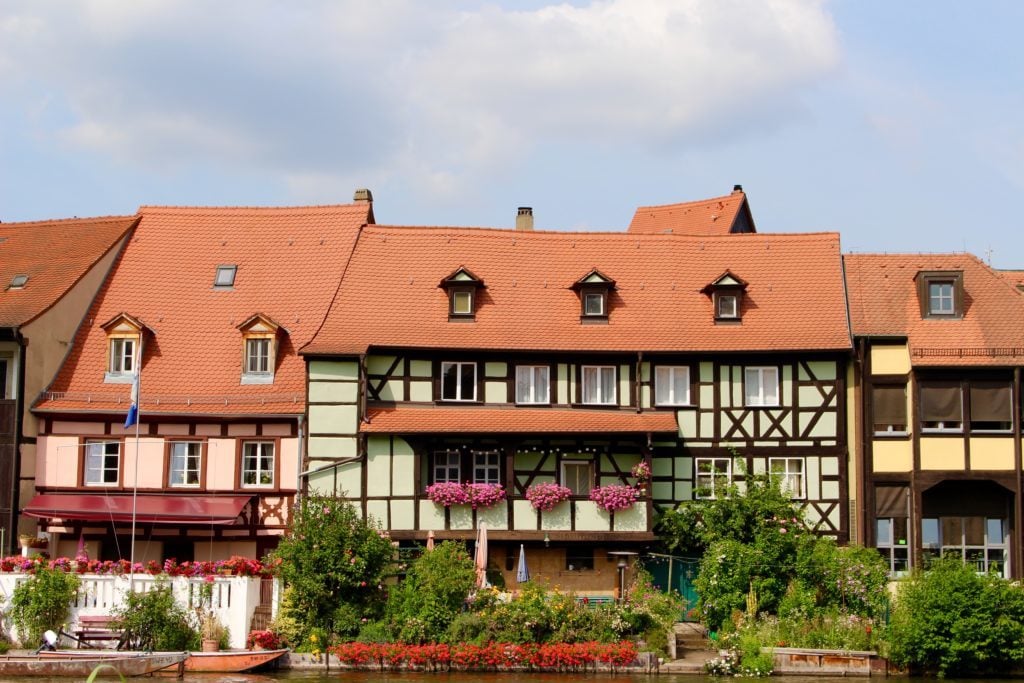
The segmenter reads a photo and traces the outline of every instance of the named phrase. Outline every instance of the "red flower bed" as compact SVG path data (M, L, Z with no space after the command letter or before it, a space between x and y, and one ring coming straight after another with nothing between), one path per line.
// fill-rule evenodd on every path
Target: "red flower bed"
M217 576L271 576L274 568L257 560L236 556L229 559L212 562L178 562L174 559L165 560L162 564L152 560L144 564L137 561L134 566L134 573L155 575L182 576L202 578ZM0 572L34 573L37 567L42 566L67 572L122 575L132 573L132 566L128 560L108 561L92 560L85 558L70 559L64 557L48 560L40 556L25 558L20 556L0 557Z
M600 663L615 667L630 665L637 657L636 645L628 641L616 643L601 643L595 642L573 643L534 644L489 643L485 645L459 644L450 646L443 644L409 645L394 643L342 643L329 649L342 663L359 667L374 665L382 669L397 669L405 667L416 669L447 669L451 667L469 670L491 670L507 668L527 668L539 670L570 670L593 667Z

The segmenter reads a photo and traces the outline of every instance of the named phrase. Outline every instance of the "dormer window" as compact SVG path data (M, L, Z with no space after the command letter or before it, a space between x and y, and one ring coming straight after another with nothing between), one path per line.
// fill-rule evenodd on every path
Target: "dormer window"
M288 332L270 318L257 313L237 327L243 335L243 356L241 384L273 384L279 343L279 336Z
M700 290L711 297L713 304L715 322L732 322L741 320L742 301L748 283L728 270Z
M465 267L460 267L440 282L438 286L446 290L449 300L449 321L471 321L475 319L478 301L478 290L485 288L484 282Z
M919 272L916 277L918 288L918 294L923 318L961 318L963 314L963 271L934 271L932 272Z
M18 274L13 277L9 285L8 290L19 290L24 288L27 283L29 278L28 275L22 274Z
M104 383L130 383L137 373L141 362L142 338L145 331L153 332L136 318L122 313L101 326L107 336L107 362Z
M216 270L214 288L223 289L228 289L233 288L237 271L237 265L219 265Z
M611 279L596 269L594 269L572 285L572 289L576 291L580 299L581 309L581 322L607 322L609 314L609 294L615 287L615 281Z

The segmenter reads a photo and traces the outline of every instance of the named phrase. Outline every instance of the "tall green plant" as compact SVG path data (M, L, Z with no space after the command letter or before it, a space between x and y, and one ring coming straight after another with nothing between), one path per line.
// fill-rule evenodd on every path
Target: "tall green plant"
M16 586L13 592L11 602L11 617L18 630L23 645L33 645L41 642L43 633L48 630L58 631L69 618L72 605L76 598L80 583L77 575L40 566L30 578Z
M190 614L175 600L171 587L165 578L160 578L152 589L144 593L129 592L122 606L115 610L116 626L124 632L123 640L129 648L143 650L191 650L199 648L200 638Z
M434 550L426 552L414 561L402 583L390 592L387 607L387 618L390 630L403 642L419 643L435 640L446 631L451 623L464 607L467 596L475 584L475 570L473 561L462 544L446 540L438 545Z
M958 557L933 562L927 572L918 571L901 582L888 630L891 660L901 666L942 676L967 676L1004 673L1024 666L1024 588L992 575L978 575Z
M355 636L364 619L373 619L381 613L384 597L382 581L392 562L394 548L376 524L366 520L347 502L335 498L310 496L303 499L293 516L291 528L272 555L273 560L279 561L279 573L288 587L295 611L301 620L303 637L316 629L349 637Z

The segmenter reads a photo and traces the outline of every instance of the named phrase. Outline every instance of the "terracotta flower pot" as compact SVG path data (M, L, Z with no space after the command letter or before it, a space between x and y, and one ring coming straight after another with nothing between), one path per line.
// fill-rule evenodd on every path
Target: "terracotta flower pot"
M202 639L201 648L202 652L215 652L219 651L219 641L216 639Z

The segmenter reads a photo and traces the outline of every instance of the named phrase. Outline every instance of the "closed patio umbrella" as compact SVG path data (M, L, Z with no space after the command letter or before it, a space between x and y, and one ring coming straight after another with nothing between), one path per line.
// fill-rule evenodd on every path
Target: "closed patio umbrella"
M487 535L487 528L485 522L481 522L478 529L475 557L475 562L477 577L477 586L481 588L485 588L489 586L486 575L488 560Z
M530 580L530 575L526 560L524 545L521 543L518 565L516 578L518 583L522 584Z
M433 530L429 530L428 533L426 543L426 550L430 551L434 550L435 538Z

